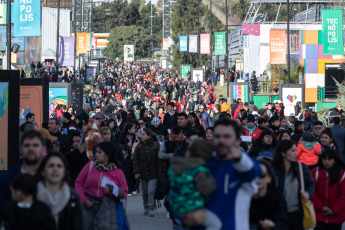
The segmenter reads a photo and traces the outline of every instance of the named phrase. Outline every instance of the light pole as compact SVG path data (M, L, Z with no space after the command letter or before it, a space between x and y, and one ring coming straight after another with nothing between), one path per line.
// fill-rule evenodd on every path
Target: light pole
M11 70L11 0L7 0L7 25L6 29L7 39L6 53L7 61L7 69Z
M229 87L228 70L228 7L227 0L225 0L226 16L226 39L225 37L226 41L226 53L225 58L226 66L225 64L226 69L225 72L225 76L227 80L227 97L229 97Z
M59 70L58 72L59 60L59 32L60 16L60 0L58 0L57 3L58 4L57 7L57 38L56 53L56 70L58 74Z
M288 55L287 54L288 58L288 83L290 83L290 33L289 29L290 13L290 2L291 1L287 0L287 37Z

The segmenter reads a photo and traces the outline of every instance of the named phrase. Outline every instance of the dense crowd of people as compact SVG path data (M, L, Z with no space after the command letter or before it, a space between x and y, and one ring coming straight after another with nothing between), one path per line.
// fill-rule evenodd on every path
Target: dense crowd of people
M41 129L35 129L35 114L26 114L26 121L20 128L21 136L20 159L16 165L0 175L0 217L6 229L54 229L129 229L130 224L126 216L127 199L140 193L143 200L143 214L153 218L161 200L175 229L254 229L282 229L297 230L306 228L306 219L312 222L313 218L306 214L304 207L313 204L315 212L315 230L340 230L345 218L345 166L344 162L345 130L340 104L333 110L332 129L318 120L317 114L297 102L295 116L285 117L283 103L264 103L259 109L253 101L234 100L230 103L222 96L216 98L214 83L199 78L195 83L189 74L183 79L176 73L164 73L158 67L140 63L114 63L108 62L103 73L93 77L91 92L86 92L82 110L76 113L72 107L58 105L47 123L43 124Z

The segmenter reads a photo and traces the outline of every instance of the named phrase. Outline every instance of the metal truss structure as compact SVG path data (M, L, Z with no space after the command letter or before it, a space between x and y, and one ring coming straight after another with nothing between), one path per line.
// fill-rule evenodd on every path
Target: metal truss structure
M92 11L92 2L91 2L88 0L75 0L75 18L76 32L91 32L92 28L92 15L91 17Z
M162 0L164 1L163 6L163 38L169 38L167 37L171 36L170 22L171 6L171 0Z

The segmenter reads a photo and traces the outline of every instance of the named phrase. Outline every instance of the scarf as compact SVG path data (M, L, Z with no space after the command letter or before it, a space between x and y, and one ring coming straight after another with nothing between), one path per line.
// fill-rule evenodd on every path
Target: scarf
M251 130L248 126L247 124L245 127L250 133L251 136L252 134L256 128L255 124L254 126Z
M36 199L46 204L50 209L52 213L53 218L54 218L57 225L58 225L59 221L59 215L60 213L65 207L69 201L71 196L71 191L68 185L64 181L63 185L59 191L54 195L51 194L49 190L45 187L42 181L38 183L37 188L37 194Z
M111 171L117 168L115 164L113 163L108 164L106 165L102 164L97 161L95 161L95 165L98 170L103 171Z
M180 139L177 140L172 137L172 133L171 131L169 135L173 142L176 142L174 143L179 144L183 139L183 132L181 132L181 136Z

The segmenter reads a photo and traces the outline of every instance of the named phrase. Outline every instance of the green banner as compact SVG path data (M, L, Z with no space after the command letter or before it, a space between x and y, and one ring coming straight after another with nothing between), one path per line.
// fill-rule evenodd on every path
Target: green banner
M226 55L226 43L225 32L215 32L215 55Z
M343 9L326 9L322 10L322 42L323 46L322 53L324 55L343 55L344 53L343 36Z
M189 73L191 69L191 65L181 65L181 78L184 79L188 73Z

